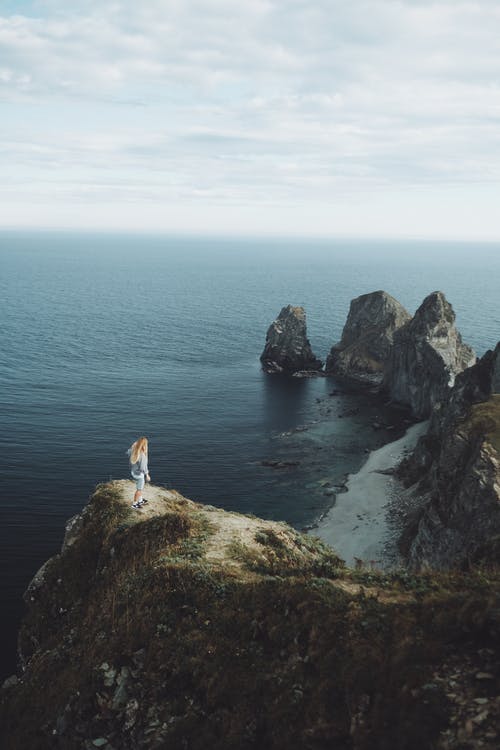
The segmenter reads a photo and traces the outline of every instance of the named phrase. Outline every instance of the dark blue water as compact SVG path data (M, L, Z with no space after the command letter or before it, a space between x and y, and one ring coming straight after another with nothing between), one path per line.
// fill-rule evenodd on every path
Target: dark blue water
M286 303L306 306L309 334L315 353L324 358L331 345L339 339L351 298L381 288L396 296L412 313L429 292L441 288L453 304L463 336L480 354L497 342L500 325L500 255L498 246L449 244L252 240L246 241L55 233L0 233L0 385L2 502L0 509L0 564L3 656L2 673L10 673L15 665L15 634L22 609L21 594L37 567L59 548L66 518L79 511L97 482L127 476L126 447L141 433L151 438L151 480L174 487L191 498L268 518L285 519L299 528L313 522L331 501L320 484L326 479L335 482L360 466L366 449L376 447L391 436L369 428L374 418L397 422L397 415L372 400L343 392L329 396L336 384L330 379L284 381L263 375L258 364L268 325ZM277 471L261 466L262 459L291 457L301 462L295 470ZM308 431L294 431L299 425L309 425Z

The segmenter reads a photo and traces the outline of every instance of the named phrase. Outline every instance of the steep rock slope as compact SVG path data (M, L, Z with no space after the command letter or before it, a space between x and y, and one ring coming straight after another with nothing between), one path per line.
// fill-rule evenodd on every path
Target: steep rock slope
M384 380L384 384L393 399L410 407L417 418L426 418L430 416L435 405L446 399L458 373L473 365L476 360L473 350L463 342L455 326L455 313L442 292L433 292L423 302L411 320L395 332L393 345Z
M0 694L0 740L3 750L71 750L161 748L176 750L296 749L383 750L458 749L478 711L487 714L476 727L484 748L492 750L500 709L495 701L497 660L490 646L500 634L500 613L493 603L500 590L500 576L418 577L347 571L332 550L280 523L269 522L196 504L173 492L154 487L145 489L150 504L137 513L130 510L131 482L118 482L100 486L81 515L70 521L62 551L43 566L26 592L28 610L19 638L24 670L19 679L10 679ZM490 676L483 681L473 678L479 670ZM448 684L458 670L453 694Z
M431 567L435 569L461 566L476 560L496 564L500 561L500 343L495 350L487 353L477 364L458 375L448 401L434 412L427 435L421 439L413 455L401 465L400 473L409 485L414 485L414 512L409 517L402 544L411 568Z
M391 354L394 332L410 320L411 316L399 302L384 291L375 291L352 300L347 320L343 330L341 341L332 347L326 362L326 371L334 375L357 383L380 386L383 380L384 367Z
M265 348L260 358L264 370L269 373L283 373L294 374L300 372L315 372L322 369L323 364L313 353L307 335L305 308L289 305L282 308L278 317L271 325L267 332Z

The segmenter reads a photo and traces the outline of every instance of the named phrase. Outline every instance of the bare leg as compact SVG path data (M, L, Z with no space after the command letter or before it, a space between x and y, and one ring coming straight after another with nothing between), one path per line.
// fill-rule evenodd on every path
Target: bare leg
M135 494L134 495L134 503L138 502L141 499L142 495L142 490L136 490Z

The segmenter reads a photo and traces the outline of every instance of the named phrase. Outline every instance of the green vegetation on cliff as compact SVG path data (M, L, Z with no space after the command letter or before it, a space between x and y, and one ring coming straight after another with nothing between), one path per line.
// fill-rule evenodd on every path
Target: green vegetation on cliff
M458 747L444 742L459 740L460 725L451 721L455 705L447 678L458 653L468 680L491 656L500 632L500 575L492 570L461 575L417 576L346 570L336 555L318 540L299 534L286 525L238 515L191 502L176 493L154 488L146 512L132 514L125 498L128 482L99 486L82 516L70 526L62 553L46 564L27 592L28 611L20 635L20 648L27 667L19 683L1 692L2 749L11 750L110 748L275 749L415 750ZM477 686L486 701L495 686L492 674Z
M485 437L500 456L500 394L493 394L487 401L476 404L472 406L470 413L464 425L466 431L472 434Z

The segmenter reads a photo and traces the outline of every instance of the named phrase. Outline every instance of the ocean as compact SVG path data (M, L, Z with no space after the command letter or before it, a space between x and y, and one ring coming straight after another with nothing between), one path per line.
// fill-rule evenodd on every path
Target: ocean
M485 244L284 239L228 239L55 232L6 232L0 232L0 410L1 418L0 591L2 607L1 676L14 672L16 634L23 608L21 594L41 563L59 550L66 520L80 510L97 483L127 476L126 448L139 434L149 436L151 481L175 488L191 499L304 527L314 524L332 503L332 489L363 464L367 454L404 430L404 413L369 396L351 393L330 378L286 379L262 374L259 361L268 326L286 303L305 306L309 337L315 354L324 360L331 345L339 340L351 298L381 288L392 294L413 312L429 292L441 289L453 305L463 337L481 355L498 341L500 328L500 247ZM297 465L278 470L261 464L267 460L296 461ZM373 430L374 421L395 429Z

